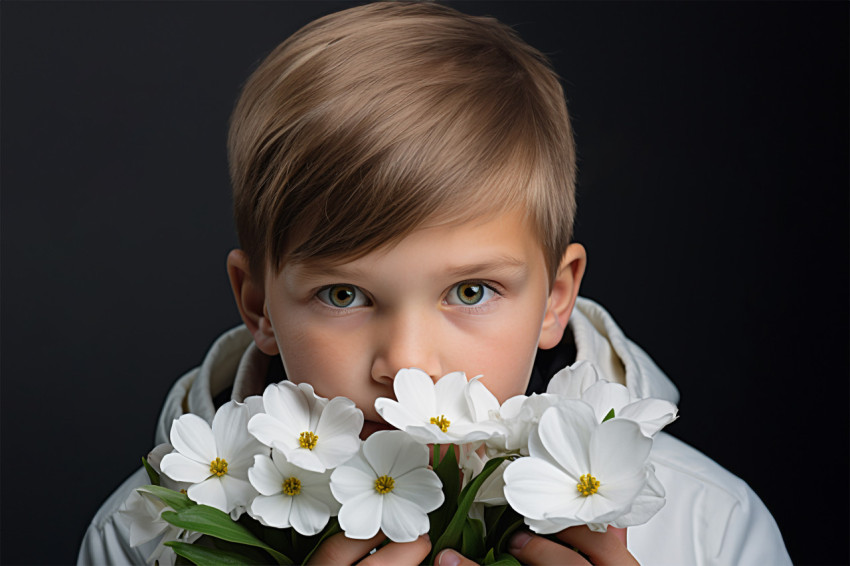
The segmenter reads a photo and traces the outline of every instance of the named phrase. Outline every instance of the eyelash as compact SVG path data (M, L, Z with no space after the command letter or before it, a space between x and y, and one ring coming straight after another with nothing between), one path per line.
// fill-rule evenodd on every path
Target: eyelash
M469 312L477 312L487 309L492 302L503 296L503 291L495 283L478 280L465 280L452 285L445 294L442 302L447 305L458 306ZM322 305L341 315L344 311L361 306L369 306L373 304L367 293L355 285L344 283L337 283L322 287L314 295ZM483 296L482 301L472 304L464 304L458 295L458 289L464 285L477 285L483 288L482 292ZM356 303L359 299L364 303L342 306L334 304L330 294L333 288L350 288L355 292L351 303ZM458 302L450 302L451 298L456 298ZM491 293L491 297L487 298L487 292Z
M492 302L503 296L503 292L494 284L480 280L468 280L456 283L449 289L445 296L444 304L461 307L470 312L478 312L488 308ZM464 285L477 285L483 288L483 296L481 301L473 304L467 304L462 301L459 296L459 288ZM459 302L449 302L449 298L457 298ZM491 292L491 296L487 298L487 291Z

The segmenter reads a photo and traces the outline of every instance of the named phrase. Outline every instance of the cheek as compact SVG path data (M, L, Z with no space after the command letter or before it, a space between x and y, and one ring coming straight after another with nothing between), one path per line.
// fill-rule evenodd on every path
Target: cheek
M277 338L287 376L294 383L308 382L312 385L318 394L327 397L343 394L337 390L336 382L340 380L340 376L351 375L357 371L357 348L353 337L341 338L304 326L292 325L278 331Z
M526 316L513 317L511 324L501 328L490 336L477 350L474 361L469 359L471 372L467 372L470 377L483 374L482 381L501 403L513 396L525 393L537 351L537 346L540 330L540 322L535 318Z

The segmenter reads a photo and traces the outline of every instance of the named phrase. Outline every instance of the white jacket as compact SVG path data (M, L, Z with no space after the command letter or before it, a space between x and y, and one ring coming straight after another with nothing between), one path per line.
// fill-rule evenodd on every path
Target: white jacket
M658 478L666 490L666 506L646 524L628 529L628 548L642 565L776 565L791 564L777 525L765 506L747 484L698 451L662 431L655 437L651 457ZM169 393L158 422L155 444L167 443L171 423L187 409L211 422L215 411L212 397L233 385L233 398L240 401L249 395L262 393L269 358L258 351L247 328L240 326L225 333L214 343L201 366L192 370L178 380ZM625 337L612 318L600 305L579 297L568 327L572 331L577 351L576 360L588 360L600 367L606 376L613 376L638 397L656 397L677 403L679 395L677 389L642 349ZM126 480L102 506L86 532L78 557L78 564L143 564L155 547L157 540L137 548L129 547L129 529L117 511L133 489L149 483L145 471L140 469Z

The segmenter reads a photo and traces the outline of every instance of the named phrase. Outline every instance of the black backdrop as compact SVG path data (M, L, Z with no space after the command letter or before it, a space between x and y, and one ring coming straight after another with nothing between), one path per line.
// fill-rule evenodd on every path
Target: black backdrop
M775 515L793 559L800 563L848 563L848 3L458 3L460 10L497 16L550 56L565 82L580 155L578 238L589 250L589 269L582 293L605 304L628 335L649 352L681 388L681 419L668 429L749 482ZM104 498L135 468L150 446L160 403L173 379L197 364L216 335L238 322L224 270L225 255L234 245L224 145L227 119L239 86L258 59L305 22L347 4L249 2L2 2L2 441L2 563L72 563L85 526Z

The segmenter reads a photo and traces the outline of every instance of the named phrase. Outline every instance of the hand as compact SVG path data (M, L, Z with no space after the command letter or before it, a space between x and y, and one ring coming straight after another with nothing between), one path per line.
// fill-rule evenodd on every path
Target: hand
M386 538L384 534L380 532L374 537L367 540L348 539L343 533L339 533L326 540L313 555L308 564L313 565L347 565L356 564L370 566L416 566L426 559L431 549L431 544L427 534L410 543L399 543L391 542L370 555L369 552L383 542Z
M593 564L601 566L610 565L638 565L637 561L626 548L626 530L609 527L606 533L599 533L591 531L585 526L567 528L555 535L561 541L578 549L590 558L590 562L577 552L561 544L525 531L520 531L513 536L510 542L509 551L524 564L535 565L557 564L562 565L584 565ZM448 549L440 553L436 559L436 566L472 566L474 563L456 552Z

